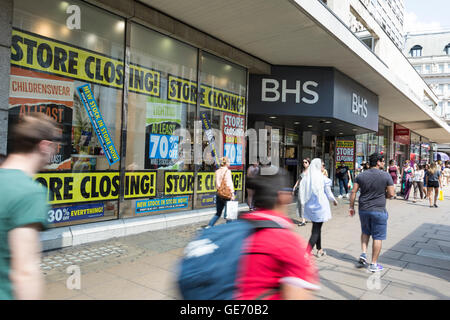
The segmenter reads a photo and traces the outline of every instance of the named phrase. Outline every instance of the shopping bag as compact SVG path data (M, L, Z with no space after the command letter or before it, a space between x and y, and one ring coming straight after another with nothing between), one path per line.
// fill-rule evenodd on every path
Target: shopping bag
M227 220L236 220L238 216L238 201L227 201L226 205L225 218Z
M439 198L438 199L442 201L444 200L443 191L444 190L439 190Z
M353 183L352 180L349 180L348 184L348 188L350 191L353 187Z

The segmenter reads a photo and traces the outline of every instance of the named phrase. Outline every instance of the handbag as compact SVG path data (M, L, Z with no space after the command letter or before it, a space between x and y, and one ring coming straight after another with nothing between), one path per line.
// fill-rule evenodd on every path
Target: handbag
M227 220L236 220L238 217L238 201L227 201L226 205L225 218Z
M232 194L231 190L226 183L225 178L226 173L227 175L228 169L223 176L222 179L221 183L217 191L218 196L219 196L223 199L228 200L232 199Z
M443 190L441 190L443 189L439 190L439 196L438 200L443 201L444 199Z

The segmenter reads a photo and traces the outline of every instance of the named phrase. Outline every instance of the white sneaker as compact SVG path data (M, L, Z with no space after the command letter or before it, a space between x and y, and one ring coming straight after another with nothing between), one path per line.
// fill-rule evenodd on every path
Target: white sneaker
M338 198L341 199L344 197L341 195L339 195Z
M348 199L349 198L349 194L346 194L344 197Z

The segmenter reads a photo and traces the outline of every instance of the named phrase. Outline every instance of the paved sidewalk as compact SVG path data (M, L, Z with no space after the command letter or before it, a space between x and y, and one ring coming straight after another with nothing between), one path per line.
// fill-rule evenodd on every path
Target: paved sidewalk
M450 299L450 187L445 187L445 201L438 201L439 208L429 208L426 201L415 203L399 200L388 200L389 215L387 240L383 242L383 247L379 261L384 267L378 278L364 269L356 269L356 260L360 253L360 226L358 216L348 217L348 199L341 199L338 207L333 207L333 219L323 225L322 244L328 256L316 259L321 281L321 289L316 295L317 299L350 300L382 299ZM184 247L203 223L190 225L67 248L43 253L42 269L46 279L46 299L59 299L63 300L76 299L146 299L155 300L180 299L174 281L176 264L182 254ZM81 273L80 289L67 290L67 280L70 276L66 269L71 265L79 266ZM303 227L296 227L296 231L308 241L311 230L311 223ZM291 205L290 216L295 219L295 207ZM369 249L369 259L371 255L371 243Z

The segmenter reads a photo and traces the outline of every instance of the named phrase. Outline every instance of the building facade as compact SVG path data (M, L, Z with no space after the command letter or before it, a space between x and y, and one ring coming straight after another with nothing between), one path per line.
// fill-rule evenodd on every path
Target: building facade
M402 48L404 42L403 31L405 8L404 4L404 0L363 0L363 2L369 12L381 26L386 32L390 38L398 48Z
M257 160L265 167L284 167L291 173L294 184L304 157L321 157L324 161L332 178L336 164L343 160L354 169L373 152L383 152L388 159L423 161L429 157L430 144L450 142L450 127L435 116L422 102L425 95L437 104L437 98L361 1L349 1L348 11L341 17L356 16L376 40L372 49L329 7L318 1L302 0L267 2L256 0L233 1L225 6L222 1L91 0L87 1L33 0L0 0L4 16L0 37L0 69L5 71L0 81L1 96L0 111L0 153L8 153L8 129L24 115L33 112L43 112L53 117L60 125L64 140L50 165L35 178L49 189L48 196L52 207L47 218L53 229L45 234L51 243L47 247L79 244L90 229L95 235L89 241L163 228L209 219L214 212L216 187L214 181L217 157L229 156L237 201L245 202L245 174L252 155L252 147L257 143ZM255 130L256 140L252 140L251 128Z
M431 87L439 99L437 105L432 104L431 106L438 116L450 122L450 31L440 32L416 34L406 34L405 41L404 53L417 71Z

